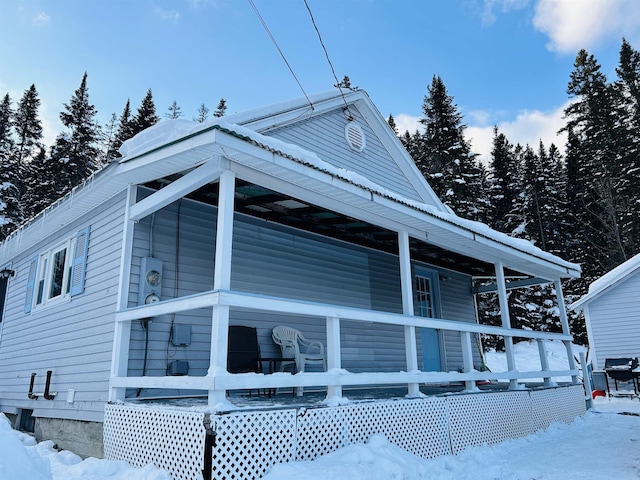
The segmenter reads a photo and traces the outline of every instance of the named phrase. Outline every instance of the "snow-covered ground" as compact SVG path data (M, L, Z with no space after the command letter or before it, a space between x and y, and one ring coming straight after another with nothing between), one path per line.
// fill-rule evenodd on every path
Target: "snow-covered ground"
M275 465L263 479L268 480L289 480L294 477L309 480L420 480L424 479L489 480L540 480L544 479L583 480L610 478L620 480L640 478L640 398L607 398L597 397L590 412L570 424L554 423L547 429L522 438L506 441L499 444L468 448L458 455L424 460L390 444L384 437L374 436L364 445L351 445L311 462L299 462ZM0 414L0 480L170 480L169 474L152 466L136 469L126 463L92 458L84 460L70 452L54 450L51 442L36 443L32 437L12 430L6 417ZM517 344L518 367L525 370L528 361L537 362L537 346L533 344ZM488 352L487 359L492 369L500 370L503 360L500 353ZM549 345L549 357L566 361L566 355L562 358L563 347Z

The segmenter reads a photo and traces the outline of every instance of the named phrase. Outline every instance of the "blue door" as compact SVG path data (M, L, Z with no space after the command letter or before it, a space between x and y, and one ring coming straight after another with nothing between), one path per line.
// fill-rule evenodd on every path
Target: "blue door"
M415 268L414 291L414 303L415 315L424 317L435 318L440 318L438 272L422 268ZM436 329L428 328L421 328L420 333L422 349L423 364L422 371L441 371L440 333Z

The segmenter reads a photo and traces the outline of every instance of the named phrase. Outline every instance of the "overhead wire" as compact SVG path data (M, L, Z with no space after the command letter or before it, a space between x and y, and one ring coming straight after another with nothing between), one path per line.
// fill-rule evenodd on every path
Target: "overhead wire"
M308 0L303 0L311 19L313 25L317 34L319 41L324 51L327 61L329 65L334 78L336 82L336 86L339 90L345 105L345 111L349 112L350 117L351 113L349 110L349 106L347 102L344 94L341 87L334 68L329 56L328 52L324 43L318 27L316 23L312 12L307 1Z
M314 108L312 103L293 70L291 66L279 46L267 25L256 6L253 0L248 0L253 9L263 26L266 32L274 44L298 85L307 100L309 104L312 109Z

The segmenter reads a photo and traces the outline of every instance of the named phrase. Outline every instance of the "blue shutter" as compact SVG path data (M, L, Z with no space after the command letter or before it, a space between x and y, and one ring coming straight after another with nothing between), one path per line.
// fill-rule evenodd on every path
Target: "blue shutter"
M76 239L74 253L72 261L72 266L70 288L70 295L73 296L83 293L84 289L85 278L89 236L90 227L86 227L85 229L78 231Z
M31 260L28 273L27 284L24 307L24 313L30 313L32 306L37 268L38 256L36 256Z

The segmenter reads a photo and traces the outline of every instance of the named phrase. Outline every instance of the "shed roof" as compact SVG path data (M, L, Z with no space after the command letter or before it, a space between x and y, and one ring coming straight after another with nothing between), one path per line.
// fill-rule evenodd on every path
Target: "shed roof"
M640 254L638 254L607 273L590 284L588 293L572 304L568 307L574 310L580 310L605 292L619 284L640 270Z

